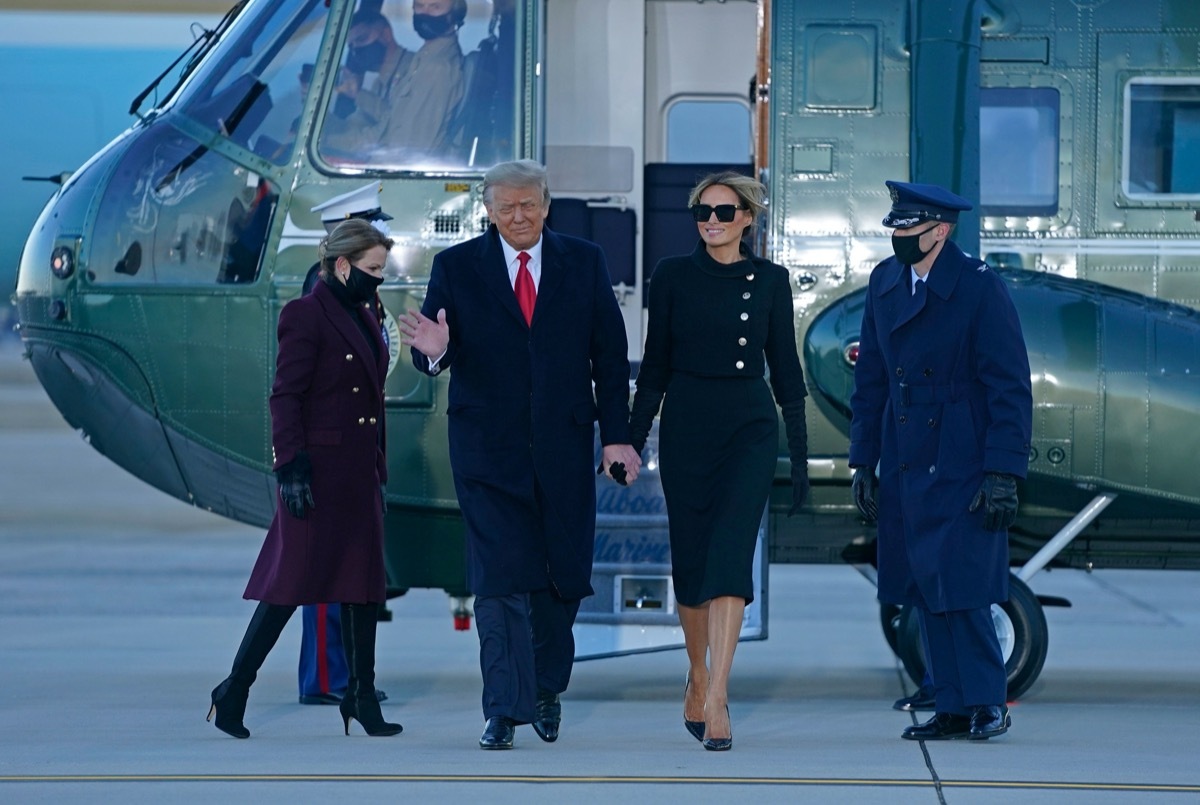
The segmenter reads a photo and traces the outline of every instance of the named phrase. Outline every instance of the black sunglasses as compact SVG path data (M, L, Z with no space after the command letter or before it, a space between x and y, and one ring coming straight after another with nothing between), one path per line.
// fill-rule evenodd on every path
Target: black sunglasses
M748 208L742 205L728 204L713 205L701 204L695 204L689 208L695 221L699 223L707 222L715 211L718 222L728 223L733 221L738 210L744 210Z

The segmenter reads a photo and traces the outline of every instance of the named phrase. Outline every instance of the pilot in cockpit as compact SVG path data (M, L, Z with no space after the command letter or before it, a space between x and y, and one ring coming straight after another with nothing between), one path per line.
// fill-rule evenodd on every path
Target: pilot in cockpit
M354 15L347 40L347 54L336 96L352 99L356 110L343 120L331 119L323 136L322 148L361 157L378 150L436 154L445 148L450 121L464 96L463 57L457 34L467 14L467 0L413 0L413 29L425 42L416 52L399 45L389 21L378 11L363 8Z

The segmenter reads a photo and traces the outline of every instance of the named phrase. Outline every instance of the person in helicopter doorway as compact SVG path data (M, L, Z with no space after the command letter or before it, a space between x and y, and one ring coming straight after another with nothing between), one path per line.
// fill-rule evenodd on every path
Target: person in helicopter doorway
M346 735L353 718L373 737L400 734L402 725L384 720L374 684L376 631L379 608L387 600L383 548L383 485L387 479L383 386L390 357L374 302L393 241L365 220L342 221L318 246L321 276L312 293L289 302L279 316L277 366L270 399L274 469L278 483L279 503L243 597L259 601L235 656L229 676L212 691L209 717L221 731L240 739L251 736L243 722L250 686L297 606L335 601L341 605L343 647L348 661L348 685L339 707Z
M925 723L905 728L901 737L911 740L986 739L1006 733L1012 723L1006 704L1006 670L990 612L991 605L1008 599L1009 560L1007 531L1017 512L1017 480L1026 475L1032 428L1032 397L1028 356L1018 316L1004 282L985 262L969 257L949 239L960 212L972 209L970 202L938 186L888 181L893 206L882 224L895 230L892 239L895 255L878 264L869 278L852 398L850 460L854 501L866 520L878 520L878 594L881 602L915 607L924 636L935 697L935 715Z
M464 95L463 55L457 34L467 15L467 0L413 0L413 28L425 43L415 52L400 46L388 21L378 10L362 9L353 17L347 39L349 50L337 93L354 101L355 111L343 120L333 120L326 145L334 149L361 155L371 153L375 148L393 149L400 148L419 154L438 154L446 144L450 123Z

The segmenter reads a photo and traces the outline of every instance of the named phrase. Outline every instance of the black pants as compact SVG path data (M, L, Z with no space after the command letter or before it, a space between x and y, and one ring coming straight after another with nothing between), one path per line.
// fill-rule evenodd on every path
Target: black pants
M475 620L480 643L480 662L483 681L482 709L485 719L501 715L520 723L530 723L534 720L536 699L539 689L558 694L565 691L570 679L575 649L572 629L580 604L579 599L563 600L549 590L500 596L477 597L474 604Z

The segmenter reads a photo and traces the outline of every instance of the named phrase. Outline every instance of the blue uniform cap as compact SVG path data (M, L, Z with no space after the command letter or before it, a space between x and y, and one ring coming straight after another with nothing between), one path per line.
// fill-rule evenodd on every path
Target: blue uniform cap
M908 228L927 221L936 221L942 223L956 223L960 212L972 210L972 204L965 199L943 188L932 184L910 183L888 180L885 183L891 193L892 209L882 222L885 227L900 228Z

